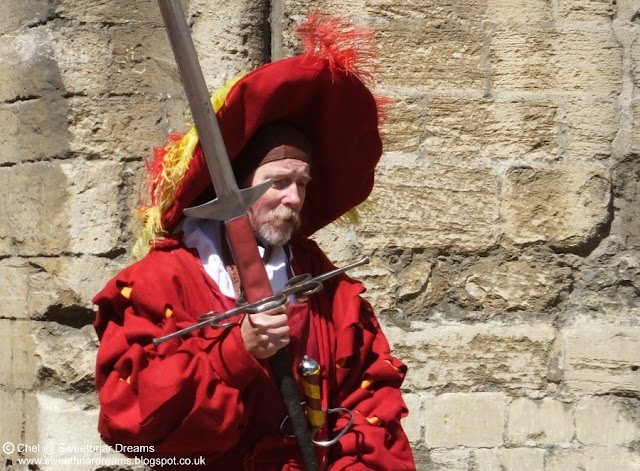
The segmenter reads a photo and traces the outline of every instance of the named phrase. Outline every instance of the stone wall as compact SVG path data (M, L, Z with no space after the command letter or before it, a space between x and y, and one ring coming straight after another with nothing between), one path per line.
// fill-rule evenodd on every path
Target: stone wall
M638 95L640 76L640 0L315 0L236 1L184 0L209 87L267 61L296 53L290 29L313 7L348 16L375 31L380 51L377 92L391 97L395 103L383 128L386 152L379 168L376 187L359 226L325 228L316 238L338 265L368 254L372 262L353 273L364 281L396 354L411 367L403 390L411 412L404 423L421 471L597 471L640 470L640 137ZM88 460L119 458L118 454L90 448L99 444L93 374L97 341L91 325L94 316L91 298L127 261L135 228L130 214L139 199L144 161L170 130L185 130L188 117L184 93L154 0L4 0L0 7L0 221L0 442L22 445L22 452L2 447L0 469L123 469L118 465ZM86 459L71 466L19 464L18 457Z

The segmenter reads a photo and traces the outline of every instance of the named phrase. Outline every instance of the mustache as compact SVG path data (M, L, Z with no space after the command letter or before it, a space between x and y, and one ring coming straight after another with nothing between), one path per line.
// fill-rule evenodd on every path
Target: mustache
M295 230L299 228L301 224L301 219L300 214L296 211L290 208L284 206L280 206L271 210L266 213L263 222L268 223L277 222L287 222L293 225Z

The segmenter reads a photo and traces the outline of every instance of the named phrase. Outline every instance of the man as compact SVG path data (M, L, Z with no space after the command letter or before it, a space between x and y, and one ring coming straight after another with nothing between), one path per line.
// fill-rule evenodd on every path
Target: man
M359 471L370 470L398 471L415 469L410 448L399 421L407 412L399 390L407 368L391 354L370 305L360 297L362 285L344 275L327 281L323 291L306 299L291 296L287 305L259 314L237 316L226 328L207 327L156 346L150 341L193 324L200 315L213 311L223 312L234 307L242 291L220 222L182 217L186 207L211 199L212 190L196 134L192 131L182 138L175 137L157 153L152 171L152 206L145 212L152 243L149 254L117 275L94 300L99 308L95 326L101 340L96 378L101 406L99 430L106 443L130 446L128 454L166 460L162 469L205 469L231 471L292 471L302 469L296 443L286 434L286 413L267 361L279 348L287 348L296 366L305 354L316 360L321 366L320 388L323 411L340 407L353 411L353 424L334 446L316 448L322 469ZM295 273L323 274L334 267L308 236L362 202L371 191L374 170L381 153L376 101L360 78L362 74L355 59L364 40L371 36L335 20L313 17L301 27L310 50L306 54L263 66L236 82L215 107L237 180L248 187L271 178L273 185L250 209L249 215L274 292L280 290ZM347 413L331 414L315 438L325 440L334 437L348 425ZM203 456L206 465L194 465Z

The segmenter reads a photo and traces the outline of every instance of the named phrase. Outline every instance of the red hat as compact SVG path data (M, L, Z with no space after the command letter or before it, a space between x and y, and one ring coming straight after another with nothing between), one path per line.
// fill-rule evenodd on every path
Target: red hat
M273 122L286 122L301 131L311 143L313 155L311 176L301 217L303 234L308 236L336 219L365 200L372 190L375 168L381 156L382 146L378 128L379 119L378 102L364 83L372 80L366 68L375 52L372 32L358 28L349 22L315 14L298 28L307 52L301 55L267 64L245 75L232 85L222 103L214 106L228 153L232 163L258 130ZM200 145L195 143L181 175L173 175L176 181L167 193L167 173L175 163L175 151L189 146L173 135L164 147L156 150L155 161L151 166L152 207L160 208L159 222L163 231L170 233L182 219L184 209L203 199L212 199L213 189Z

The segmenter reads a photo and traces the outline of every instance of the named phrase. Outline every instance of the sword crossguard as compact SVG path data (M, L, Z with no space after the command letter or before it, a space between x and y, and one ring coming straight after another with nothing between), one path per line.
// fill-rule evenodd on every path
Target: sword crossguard
M309 274L298 275L290 279L281 291L258 301L250 303L241 302L234 308L223 313L212 311L198 317L198 323L162 337L155 338L151 341L157 346L166 341L208 326L216 328L225 328L233 326L236 322L229 322L223 323L223 321L240 314L256 314L270 310L285 304L289 295L294 294L300 297L305 298L322 290L324 281L354 268L369 263L368 257L364 257L356 262L312 278Z

